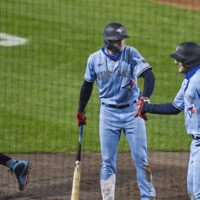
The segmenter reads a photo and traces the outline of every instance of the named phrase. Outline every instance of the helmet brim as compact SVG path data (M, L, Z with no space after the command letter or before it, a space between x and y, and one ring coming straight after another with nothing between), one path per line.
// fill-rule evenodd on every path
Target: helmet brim
M129 38L131 37L128 35L124 35L124 39Z
M183 59L183 58L180 54L176 53L172 53L174 54L170 54L170 57L174 59L179 60Z
M126 35L119 35L115 36L111 36L106 38L108 40L113 41L122 40L128 38L130 38L130 36Z

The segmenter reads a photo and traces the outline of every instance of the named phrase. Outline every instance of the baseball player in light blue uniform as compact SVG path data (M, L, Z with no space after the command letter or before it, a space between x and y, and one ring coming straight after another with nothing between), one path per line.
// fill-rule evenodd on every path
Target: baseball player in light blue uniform
M137 109L136 102L142 99L148 99L152 94L154 86L154 77L150 66L136 49L132 47L124 45L125 38L129 38L123 25L119 23L109 23L104 30L104 38L105 46L101 49L90 55L87 64L86 71L84 77L84 82L82 86L80 94L79 107L77 115L77 122L79 126L82 124L86 124L86 118L84 110L92 91L93 84L96 80L99 91L99 97L101 102L100 113L100 122L99 126L100 132L100 141L102 157L102 163L100 175L101 192L103 200L114 200L115 185L116 179L116 165L118 145L122 131L124 133L131 149L131 154L135 164L137 180L141 195L141 200L150 200L155 199L155 190L152 183L152 175L147 153L147 143L145 123L144 120L146 115L142 115L143 119L135 116ZM142 95L138 87L137 80L140 76L144 78L144 90Z
M155 104L141 103L138 107L138 115L147 113L164 114L177 114L182 111L184 111L185 119L185 124L187 132L193 139L191 144L190 151L190 156L188 168L187 183L187 187L189 195L191 200L200 200L200 45L196 43L192 42L185 42L178 45L175 53L170 56L175 59L178 67L179 72L184 74L185 76L180 89L172 103L160 104Z

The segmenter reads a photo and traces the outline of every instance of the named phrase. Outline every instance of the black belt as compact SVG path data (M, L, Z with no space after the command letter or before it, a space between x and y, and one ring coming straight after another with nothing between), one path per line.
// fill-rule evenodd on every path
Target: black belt
M191 135L194 140L200 140L200 137L199 136Z
M102 101L102 105L105 105L106 107L119 109L123 109L128 107L134 104L136 101L135 101L131 104L117 105L111 104L107 104L103 102Z

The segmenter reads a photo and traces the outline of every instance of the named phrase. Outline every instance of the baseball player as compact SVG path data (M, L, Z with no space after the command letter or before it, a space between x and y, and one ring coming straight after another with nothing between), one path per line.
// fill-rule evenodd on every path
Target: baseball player
M179 72L184 74L184 79L180 89L172 103L156 104L149 104L146 102L140 101L138 105L138 110L137 114L138 116L142 115L146 113L163 114L177 114L184 110L185 120L185 124L187 132L191 137L193 139L190 148L190 156L188 168L187 181L187 187L189 195L191 200L200 200L200 137L200 45L196 43L192 42L185 42L178 45L176 49L176 52L170 55L173 59L174 57Z
M100 175L100 179L101 191L103 200L114 200L115 185L116 179L116 165L118 145L122 131L123 131L131 149L131 154L135 164L138 185L140 190L142 200L151 200L155 198L155 190L152 181L152 175L147 153L147 143L145 123L145 114L142 119L135 116L137 110L136 101L147 100L153 92L154 86L154 76L152 72L151 67L138 51L135 48L125 45L125 39L129 37L123 25L115 22L105 26L104 31L104 47L89 56L83 83L80 93L79 106L77 116L77 122L79 126L82 124L86 124L85 108L92 92L94 82L96 81L99 91L99 97L101 102L100 111L100 122L99 126L100 132L100 142L102 158L102 163ZM138 87L137 80L138 77L144 77L144 90L142 95Z
M9 168L11 171L11 172L15 173L19 186L19 190L24 190L24 189L28 182L28 177L30 168L29 161L25 160L17 160L13 159L7 155L0 153L0 164L5 166Z

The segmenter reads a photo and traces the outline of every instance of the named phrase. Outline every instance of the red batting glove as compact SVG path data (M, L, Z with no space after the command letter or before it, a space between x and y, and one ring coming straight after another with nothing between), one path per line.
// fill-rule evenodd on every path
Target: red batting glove
M135 117L140 117L146 121L147 120L147 116L146 115L142 113L142 108L145 102L146 101L150 101L148 100L144 100L144 98L142 98L138 100L137 103L137 111Z
M77 121L77 125L79 126L85 124L86 124L86 116L84 112L77 112L77 119L76 117Z

